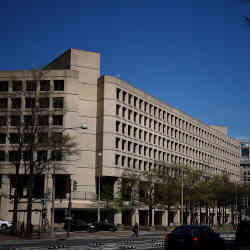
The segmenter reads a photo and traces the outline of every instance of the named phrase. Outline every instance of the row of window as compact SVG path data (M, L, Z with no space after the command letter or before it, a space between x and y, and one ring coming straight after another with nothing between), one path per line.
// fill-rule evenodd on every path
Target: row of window
M52 107L56 109L62 109L64 106L64 98L62 97L56 97L52 98L46 97L41 97L37 99L33 97L27 97L24 99L23 99L20 97L16 97L14 98L0 98L0 109L8 109L9 107L9 101L11 104L11 108L14 109L21 109L22 107L22 102L24 102L24 107L27 108L35 108L37 103L37 105L38 107L43 108L48 108L50 107L50 103L52 103Z
M119 154L115 154L115 165L118 167L130 168L133 169L145 171L157 170L162 171L171 171L171 168L168 167L154 162L151 162L140 159L132 158L132 157ZM181 158L177 156L173 155L170 155L171 161L171 163L175 163L179 164L183 163L192 166L198 170L199 170L205 173L206 172L214 172L218 173L221 172L225 172L229 174L234 175L234 173L230 171L229 170L225 171L222 169L217 168L213 168L204 164L187 159ZM172 171L176 171L173 168Z
M22 160L25 161L29 161L32 159L38 161L44 161L44 162L48 160L49 155L48 151L43 150L39 151L36 152L36 160L34 157L34 153L33 153L29 151L23 151L20 155L20 152L18 151L11 151L5 152L7 151L0 150L0 161L4 162L5 161L13 162ZM63 159L63 155L61 151L55 150L50 152L51 155L50 156L53 161L62 161Z
M47 143L49 142L60 143L62 142L63 134L62 132L52 132L49 138L49 133L45 132L36 133L31 134L27 132L28 133L20 133L22 134L16 133L11 133L7 134L7 133L0 132L0 144L6 144L7 142L10 144L21 144L19 143L26 144L31 143L31 141L35 141L35 137L37 137L37 139L36 143L41 144Z
M116 99L121 102L149 115L157 119L168 123L174 126L190 132L207 139L215 143L219 143L224 146L233 147L237 148L238 147L230 143L227 139L221 138L195 125L188 121L182 119L161 108L158 107L154 104L150 103L119 88L117 88L116 93ZM132 110L123 106L119 105L116 110L122 109L123 115L127 117L132 114Z
M16 80L12 81L0 81L0 92L8 92L10 89L11 86L12 92L21 91L36 91L38 90L38 86L40 91L48 91L52 90L52 86L54 91L64 91L64 80L53 80L53 86L50 80L39 80L41 81L31 80L24 81L20 80Z
M0 127L3 126L28 126L32 126L32 125L37 123L39 127L40 126L47 126L51 125L56 126L63 126L63 115L39 115L35 117L35 116L28 115L24 115L22 120L22 116L18 115L2 116L0 114Z
M122 151L135 154L146 157L148 157L155 160L162 161L171 162L172 160L170 157L170 153L167 153L158 149L145 145L140 144L130 141L116 137L116 140L115 145L116 149ZM192 158L198 159L207 163L207 164L220 165L223 167L229 167L227 166L236 167L238 166L227 160L224 160L199 151L174 142L172 141L168 141L167 148L170 151L174 151Z
M116 132L129 137L143 141L145 143L155 144L156 145L163 148L169 148L170 139L165 138L165 136L172 137L183 143L191 145L191 146L199 148L212 153L218 154L224 157L231 157L235 159L238 159L237 155L221 148L205 142L194 137L188 134L183 133L175 129L168 127L166 131L165 135L162 136L156 135L150 132L128 124L124 123L120 121L116 121Z

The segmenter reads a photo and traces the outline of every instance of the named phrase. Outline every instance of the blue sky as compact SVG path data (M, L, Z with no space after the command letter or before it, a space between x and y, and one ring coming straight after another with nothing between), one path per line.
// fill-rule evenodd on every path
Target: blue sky
M94 0L90 1L78 0L51 0L27 0L1 1L0 30L0 70L9 70L39 68L46 64L69 48L73 48L93 51L101 53L102 58L101 73L117 76L133 85L190 115L208 124L228 126L229 135L233 137L250 137L250 96L249 49L250 29L243 23L243 16L250 15L250 4L244 2L248 0L211 0L207 1L189 0L178 0L174 1L164 0Z

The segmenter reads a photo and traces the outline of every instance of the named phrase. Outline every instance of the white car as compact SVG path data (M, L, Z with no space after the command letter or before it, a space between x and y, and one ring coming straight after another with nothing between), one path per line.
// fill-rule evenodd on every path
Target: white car
M13 223L0 218L0 229L6 229L12 226L13 224Z

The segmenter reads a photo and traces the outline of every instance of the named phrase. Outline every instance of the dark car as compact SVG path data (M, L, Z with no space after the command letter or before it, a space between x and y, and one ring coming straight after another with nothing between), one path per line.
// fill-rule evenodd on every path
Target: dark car
M117 228L113 223L101 221L102 222L97 222L93 223L93 227L94 226L96 231L110 231L114 232L117 231Z
M88 223L82 220L78 219L74 219L70 221L71 225L70 226L70 230L73 231L95 231L95 227L90 223ZM64 228L67 232L68 226L67 221L65 221L64 226Z
M235 241L236 245L239 245L246 244L250 246L250 221L241 221L238 225L236 231L235 237Z
M207 226L193 225L183 225L176 227L172 232L166 235L165 240L165 250L173 250L182 249L189 250L193 249L212 250L223 250L225 249L224 240L220 237L218 233L214 232L211 228Z

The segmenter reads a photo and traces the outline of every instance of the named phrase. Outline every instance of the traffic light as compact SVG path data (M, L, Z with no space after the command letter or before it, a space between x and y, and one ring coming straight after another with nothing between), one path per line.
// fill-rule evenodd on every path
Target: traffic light
M73 183L73 192L76 191L77 191L77 184L78 184L76 180L74 180Z

